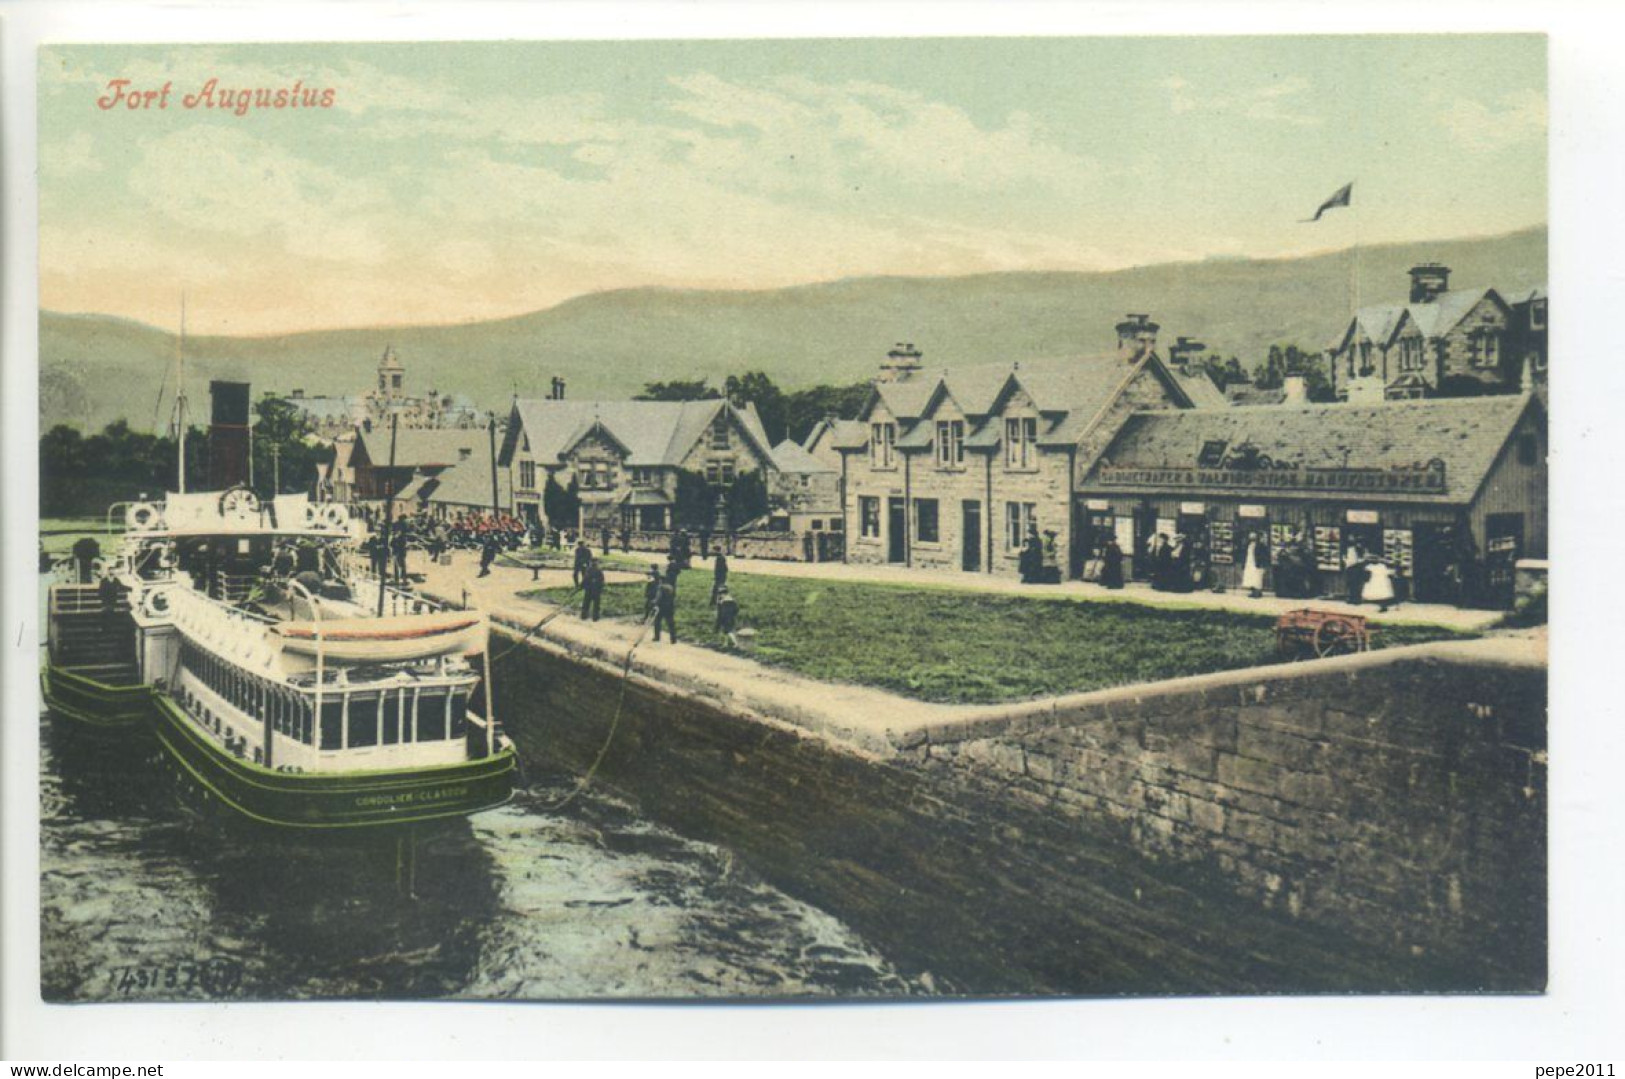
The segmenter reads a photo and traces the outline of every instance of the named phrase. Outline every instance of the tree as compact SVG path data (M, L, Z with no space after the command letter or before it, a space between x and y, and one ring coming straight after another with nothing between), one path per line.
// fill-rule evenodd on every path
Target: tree
M741 376L729 375L725 381L724 391L728 400L737 407L742 408L748 404L754 404L770 445L775 445L785 438L788 427L788 402L785 394L765 372L753 371Z
M1303 379L1309 400L1323 402L1335 400L1335 393L1325 359L1319 354L1304 350L1293 344L1271 345L1264 363L1255 368L1253 382L1258 389L1279 389L1287 377L1299 377Z
M572 476L568 489L561 486L554 475L550 473L547 478L542 497L543 511L551 528L574 527L579 518L580 503L578 481Z
M856 417L872 391L871 383L865 381L846 385L822 385L791 392L787 398L787 423L788 437L803 444L814 426L828 416L849 419Z
M723 395L717 390L709 386L705 378L691 380L654 381L646 383L642 392L634 396L633 400L652 401L687 401L720 399Z
M255 421L252 445L254 487L264 495L313 490L320 465L332 460L334 450L329 446L314 444L310 438L311 426L305 414L290 401L267 392L255 405Z

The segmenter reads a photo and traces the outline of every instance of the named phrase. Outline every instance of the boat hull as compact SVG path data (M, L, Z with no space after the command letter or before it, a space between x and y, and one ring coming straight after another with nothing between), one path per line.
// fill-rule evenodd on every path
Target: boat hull
M112 685L54 664L47 664L41 671L42 696L48 709L85 727L104 732L127 732L138 728L153 714L155 690L147 684Z
M462 816L504 804L511 798L517 761L512 747L486 758L449 765L408 770L331 773L284 773L235 758L195 729L179 706L160 692L151 695L155 732L169 756L189 780L233 812L262 824L295 829L351 829L388 827Z

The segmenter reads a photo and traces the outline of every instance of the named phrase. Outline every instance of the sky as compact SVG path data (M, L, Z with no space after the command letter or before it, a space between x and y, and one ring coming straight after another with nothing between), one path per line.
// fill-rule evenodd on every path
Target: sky
M527 313L593 291L636 286L766 288L866 275L951 275L1013 270L1101 270L1177 260L1288 256L1363 244L1501 233L1546 222L1546 43L1534 34L1397 37L1066 38L54 47L40 51L40 301L48 310L108 313L173 328L185 291L188 332L249 334L406 323L453 323ZM289 89L332 89L331 107L224 109L223 90ZM119 78L133 91L172 89L144 108L100 107ZM1305 225L1321 201L1352 180L1353 205Z

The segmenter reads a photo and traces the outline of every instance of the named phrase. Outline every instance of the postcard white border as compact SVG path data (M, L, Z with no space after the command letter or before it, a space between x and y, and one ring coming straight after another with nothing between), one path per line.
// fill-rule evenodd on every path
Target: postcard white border
M4 183L3 365L4 537L3 907L0 1056L8 1059L741 1057L1446 1058L1592 1058L1617 1048L1622 996L1621 730L1619 613L1625 610L1625 557L1619 550L1625 360L1617 356L1625 133L1625 83L1616 52L1623 20L1605 4L1436 1L1426 3L1036 3L668 4L242 3L229 8L145 3L49 3L27 0L0 6ZM924 30L936 35L1049 35L1544 31L1551 34L1551 285L1556 298L1553 457L1554 658L1552 687L1551 986L1544 997L1264 998L810 1006L497 1005L43 1005L38 998L35 582L37 341L35 142L35 50L40 43L670 37L910 36Z

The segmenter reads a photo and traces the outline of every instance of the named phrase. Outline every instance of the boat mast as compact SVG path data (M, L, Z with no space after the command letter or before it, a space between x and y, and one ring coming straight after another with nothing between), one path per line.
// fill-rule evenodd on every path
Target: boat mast
M175 419L178 447L178 474L177 493L186 493L186 431L187 427L186 406L187 402L184 379L185 294L183 290L181 297L180 331L177 341L176 354L177 394L175 404Z

